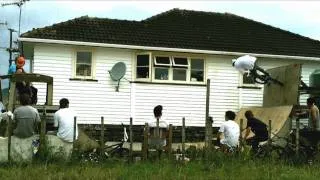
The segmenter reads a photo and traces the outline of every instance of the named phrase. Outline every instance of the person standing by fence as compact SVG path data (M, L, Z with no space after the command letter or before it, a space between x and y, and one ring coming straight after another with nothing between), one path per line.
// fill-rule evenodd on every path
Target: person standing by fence
M148 125L150 129L150 135L149 142L148 142L151 147L159 145L161 147L166 146L166 142L168 127L168 123L163 119L162 114L163 107L161 105L157 105L159 106L154 107L154 118L148 122ZM157 124L157 120L159 120L159 129L158 136L159 134L159 138L158 140L156 129Z

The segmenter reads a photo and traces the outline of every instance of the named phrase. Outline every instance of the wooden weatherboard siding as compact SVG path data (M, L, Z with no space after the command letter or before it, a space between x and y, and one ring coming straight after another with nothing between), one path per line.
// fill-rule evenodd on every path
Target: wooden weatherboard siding
M133 84L134 94L133 92L134 100L133 104L134 110L134 124L142 124L153 119L153 108L157 105L163 105L164 108L163 113L163 117L171 124L181 126L182 121L182 117L185 117L187 126L205 126L205 109L206 91L206 87L202 86L163 85L157 84L140 84L136 83L138 84Z
M96 48L94 52L94 58L96 62L96 78L97 82L81 81L72 81L68 80L72 77L72 69L73 47L69 46L46 46L43 45L35 47L34 56L34 73L42 73L54 77L54 92L53 103L58 105L60 98L67 97L70 101L70 106L76 110L78 114L78 119L79 123L83 123L96 124L100 123L100 117L104 115L106 123L125 123L129 122L130 112L130 83L125 80L121 80L119 92L115 92L115 86L117 83L111 80L108 72L114 64L120 61L126 63L127 67L126 78L131 80L131 64L132 52L126 50L122 50L103 48ZM39 104L44 103L45 91L45 86L41 84L34 84L38 89Z
M224 115L225 111L229 110L238 111L239 109L239 92L238 88L239 82L239 75L237 71L231 66L231 59L234 57L226 56L209 56L207 59L207 74L209 79L211 79L210 100L210 111L209 116L212 116L213 120L213 126L219 126L224 120Z

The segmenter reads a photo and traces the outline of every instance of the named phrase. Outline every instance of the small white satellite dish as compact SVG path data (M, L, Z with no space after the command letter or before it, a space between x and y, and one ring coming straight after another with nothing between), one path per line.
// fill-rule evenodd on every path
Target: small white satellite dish
M126 67L125 63L121 62L119 62L115 64L109 72L110 76L113 81L118 81L118 86L117 84L116 89L117 93L119 91L119 87L120 81L124 76L126 72Z

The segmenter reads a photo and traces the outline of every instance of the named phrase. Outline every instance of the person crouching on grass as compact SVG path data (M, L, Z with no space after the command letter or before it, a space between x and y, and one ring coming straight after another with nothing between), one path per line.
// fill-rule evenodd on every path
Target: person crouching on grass
M244 138L246 141L248 145L249 143L252 147L253 152L257 152L259 143L268 140L268 134L267 125L260 120L254 117L253 112L249 110L245 112L245 116L247 120L247 126L245 130L246 130ZM248 138L251 130L254 134L254 136Z
M237 148L239 144L240 130L239 125L235 122L234 121L236 114L232 111L226 111L225 116L225 120L226 120L221 126L218 132L219 132L218 137L220 140L221 148L223 152L234 152Z

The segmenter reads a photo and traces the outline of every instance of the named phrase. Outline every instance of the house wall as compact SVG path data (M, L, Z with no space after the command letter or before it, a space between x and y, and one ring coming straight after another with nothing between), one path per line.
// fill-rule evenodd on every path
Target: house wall
M205 116L205 104L206 86L200 86L176 85L130 83L125 80L121 81L119 92L115 92L115 86L117 83L111 80L108 72L116 62L123 61L127 66L126 79L131 80L132 71L131 63L135 56L135 51L117 49L103 48L98 48L94 49L94 58L96 65L96 79L99 82L77 81L69 81L72 76L72 63L74 46L45 45L35 46L34 55L34 73L39 73L48 75L54 77L54 92L53 103L58 105L60 99L66 96L70 101L70 107L74 108L78 114L79 123L100 124L100 117L104 115L105 123L112 124L128 123L130 117L133 117L134 123L141 125L153 118L153 107L159 104L163 105L164 109L163 113L166 120L175 125L181 125L182 117L186 117L186 126L200 126L204 125L203 120ZM34 84L38 89L38 103L42 105L45 101L45 84L36 83Z
M122 61L126 63L127 67L127 71L125 77L129 79L131 78L131 64L132 52L127 50L119 50L103 48L97 48L94 52L94 59L96 63L96 79L99 82L81 81L71 81L68 79L72 78L72 64L74 47L68 46L46 45L42 45L40 46L35 46L34 55L34 73L40 73L55 77L54 78L53 103L57 105L59 104L59 99L66 97L70 100L70 107L74 108L78 114L79 123L100 123L101 116L105 116L105 123L119 123L129 121L130 113L130 84L125 80L121 81L119 92L115 92L115 86L117 83L111 80L108 72L116 62ZM39 104L43 104L45 101L45 88L44 84L34 84L38 89Z
M69 98L71 107L77 111L79 123L100 124L100 117L104 116L106 123L113 124L128 123L130 117L133 117L134 124L143 124L152 119L153 107L159 104L163 105L164 109L163 113L166 120L174 125L181 125L181 118L186 117L186 126L204 126L205 112L206 90L205 86L176 85L172 84L132 83L122 79L119 92L115 92L115 87L117 83L111 80L108 72L116 62L123 61L127 66L126 79L132 80L132 63L135 57L135 51L131 50L106 48L94 48L94 58L96 65L96 78L97 82L81 81L69 81L72 76L72 65L74 46L48 45L43 44L39 45L35 45L33 67L34 73L41 73L54 77L54 92L53 103L58 105L59 99L64 97ZM248 106L262 106L263 89L250 89L238 88L240 85L241 75L229 64L233 56L225 56L211 55L206 57L206 70L207 78L211 79L210 92L210 116L212 116L214 121L214 126L219 126L224 120L224 113L228 110L238 111L241 107ZM315 69L320 69L319 63L308 61L303 61L276 59L258 58L258 63L261 67L266 69L293 63L304 63L302 71L303 80L308 84L308 78L310 73ZM39 90L38 96L40 105L45 102L45 88L44 84L34 84ZM301 103L304 104L307 96L301 96Z

